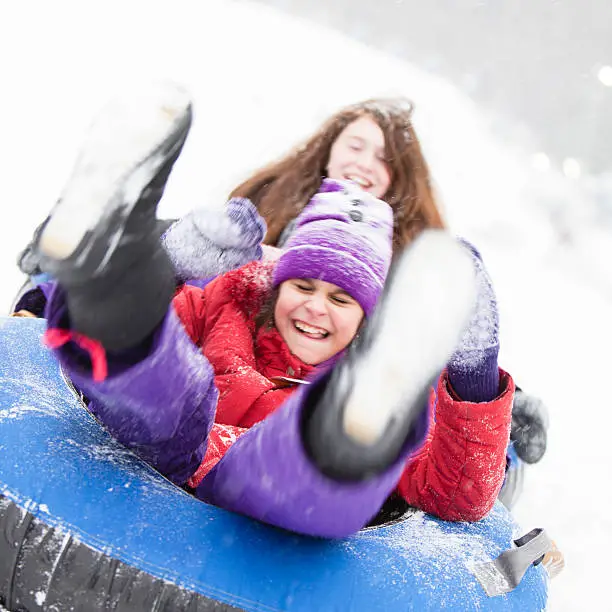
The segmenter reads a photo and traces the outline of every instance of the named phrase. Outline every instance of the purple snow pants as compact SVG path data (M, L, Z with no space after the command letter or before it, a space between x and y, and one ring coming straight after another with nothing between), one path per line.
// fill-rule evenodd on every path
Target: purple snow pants
M201 463L214 419L218 394L211 365L189 338L172 307L148 344L119 355L108 354L108 378L102 382L92 381L89 357L71 341L56 351L56 355L75 384L91 399L90 410L121 443L134 450L147 462L178 485L184 484ZM301 438L300 421L309 387L304 385L276 412L241 436L199 486L195 494L202 500L298 533L331 538L345 537L359 530L376 514L399 480L409 449L383 474L363 482L338 482L321 474L306 455ZM47 307L49 328L68 328L69 320L62 293L59 288L52 294Z

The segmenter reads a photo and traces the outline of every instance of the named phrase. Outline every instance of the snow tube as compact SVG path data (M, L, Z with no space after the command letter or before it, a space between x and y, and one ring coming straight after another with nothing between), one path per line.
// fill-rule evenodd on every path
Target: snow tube
M477 523L446 523L414 510L394 522L366 529L347 539L332 541L298 536L203 503L169 482L110 437L86 409L64 378L56 360L40 343L44 320L0 317L0 604L9 610L46 611L68 610L161 611L193 611L432 610L540 611L546 608L548 579L542 564L531 564L516 589L490 598L472 570L479 563L488 563L510 547L518 529L507 510L498 502L489 517Z

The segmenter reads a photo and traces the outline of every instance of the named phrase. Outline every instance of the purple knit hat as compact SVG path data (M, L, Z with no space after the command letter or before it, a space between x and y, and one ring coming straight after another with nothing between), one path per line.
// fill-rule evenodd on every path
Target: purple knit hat
M311 200L297 218L294 232L285 245L274 272L274 287L291 278L313 278L336 284L359 302L367 317L371 314L383 288L392 257L393 213L388 204L363 191L351 182L325 179L320 190Z

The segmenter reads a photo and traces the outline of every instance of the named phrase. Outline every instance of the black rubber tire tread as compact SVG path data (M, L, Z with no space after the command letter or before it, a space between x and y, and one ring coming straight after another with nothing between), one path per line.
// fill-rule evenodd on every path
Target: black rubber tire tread
M48 525L4 496L0 494L0 605L12 612L107 612L227 612L242 610L209 598L158 578L91 548L66 532Z

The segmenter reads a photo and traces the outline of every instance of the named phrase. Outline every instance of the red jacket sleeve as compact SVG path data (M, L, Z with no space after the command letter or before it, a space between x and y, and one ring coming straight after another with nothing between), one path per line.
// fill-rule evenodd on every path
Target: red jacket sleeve
M500 395L491 402L477 403L458 401L451 396L446 371L440 378L437 390L437 401L434 418L424 445L408 460L398 486L398 491L410 505L449 521L477 521L484 517L492 508L503 482L506 463L506 452L509 439L512 403L515 385L510 375L500 370Z

